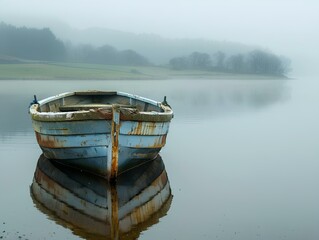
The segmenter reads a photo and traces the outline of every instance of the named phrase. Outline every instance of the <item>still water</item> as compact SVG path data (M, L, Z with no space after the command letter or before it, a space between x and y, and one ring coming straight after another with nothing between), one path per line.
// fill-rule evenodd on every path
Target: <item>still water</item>
M149 184L165 171L160 190L164 195L152 197L165 199L151 218L134 225L123 238L128 239L301 239L319 239L319 147L319 130L318 85L313 78L304 78L297 80L244 81L240 80L201 80L121 81L1 81L0 98L2 105L2 112L0 116L0 238L5 239L108 239L113 228L97 219L107 217L94 215L94 209L88 214L89 206L77 212L76 201L83 203L83 199L76 186L80 183L86 192L92 191L98 194L102 206L108 196L126 200L135 188L137 193L139 184L120 184L116 190L111 188L99 180L87 180L69 170L52 165L43 167L41 152L36 142L27 110L29 104L35 93L40 99L66 91L91 89L114 90L130 92L160 101L166 96L175 113L175 117L172 121L165 148L161 150L162 171L147 177L134 173L144 179L150 179ZM74 190L73 199L67 198L58 202L53 197L48 205L49 190L38 188L47 184L57 185L60 192L72 185ZM53 182L40 177L48 168L54 176L72 176L72 180L59 177ZM123 178L123 182L142 182L137 180Z

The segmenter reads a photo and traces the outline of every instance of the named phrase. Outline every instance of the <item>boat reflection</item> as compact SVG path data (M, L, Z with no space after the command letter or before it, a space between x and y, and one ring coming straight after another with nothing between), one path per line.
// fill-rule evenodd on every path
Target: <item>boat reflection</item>
M78 235L87 239L137 239L140 233L158 222L161 217L165 216L169 209L171 204L172 198L169 182L163 161L160 156L153 160L133 169L119 175L116 183L112 185L108 183L105 179L51 162L50 160L41 155L38 161L34 176L33 182L30 188L32 198L36 206L39 210L47 215L57 223L72 230L74 234Z

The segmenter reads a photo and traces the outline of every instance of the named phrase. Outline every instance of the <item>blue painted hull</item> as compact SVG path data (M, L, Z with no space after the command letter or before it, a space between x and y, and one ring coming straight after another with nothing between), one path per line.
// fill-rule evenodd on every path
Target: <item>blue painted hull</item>
M54 112L44 113L38 110L39 106L35 105L31 112L32 118L32 122L38 143L46 157L68 165L106 177L114 172L114 176L142 163L155 158L166 142L171 116L150 112L135 114L129 114L113 108L111 114L108 112L101 117L100 110L96 111L66 112L68 113ZM56 102L52 105L56 107ZM46 104L42 104L47 108ZM146 121L142 121L145 117Z
M69 165L101 175L107 176L107 165L110 141L111 139L110 124L106 121L99 121L95 121L83 122L84 121L71 122L66 124L50 122L43 122L33 121L33 125L36 133L37 140L45 156L50 159L54 159L63 164ZM119 143L118 169L119 173L156 157L161 149L166 144L166 138L169 128L169 123L155 123L155 129L152 133L157 135L147 135L146 129L142 135L130 134L129 130L133 129L137 122L124 122L120 128ZM150 123L140 123L142 126Z
M82 170L86 170L103 176L107 176L107 171L108 151L107 147L96 147L74 148L62 148L58 149L46 148L41 147L44 154L47 158L56 160L60 163L76 167ZM127 170L150 160L155 159L161 149L142 149L126 148L122 147L119 152L118 168L119 174Z

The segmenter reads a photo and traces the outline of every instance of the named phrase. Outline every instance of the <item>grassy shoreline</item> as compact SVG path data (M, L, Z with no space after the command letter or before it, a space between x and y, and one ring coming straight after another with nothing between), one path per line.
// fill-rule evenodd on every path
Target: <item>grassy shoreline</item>
M171 79L249 79L283 79L284 77L269 76L248 74L236 74L197 70L180 70L178 71L163 67L154 67L128 66L108 65L73 63L19 63L17 64L0 64L0 80L148 80Z

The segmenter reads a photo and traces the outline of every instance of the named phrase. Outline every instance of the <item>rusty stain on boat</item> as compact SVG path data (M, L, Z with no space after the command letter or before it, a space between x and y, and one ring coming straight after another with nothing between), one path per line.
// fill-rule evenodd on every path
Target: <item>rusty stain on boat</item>
M165 145L166 143L167 134L163 135L157 140L159 141L155 143L153 147L156 148L157 147L161 147Z
M137 122L137 126L131 130L128 134L131 135L153 135L154 131L157 126L155 122Z
M119 148L119 142L120 122L120 114L119 107L115 106L113 106L113 111L112 109L113 115L111 133L111 152L111 156L108 158L111 159L111 167L108 167L108 169L109 175L108 173L109 180L114 179L117 177L118 172L118 168Z
M41 147L54 148L63 148L64 146L65 141L60 141L56 139L52 136L48 135L42 135L37 132L35 132L37 141L38 143Z

